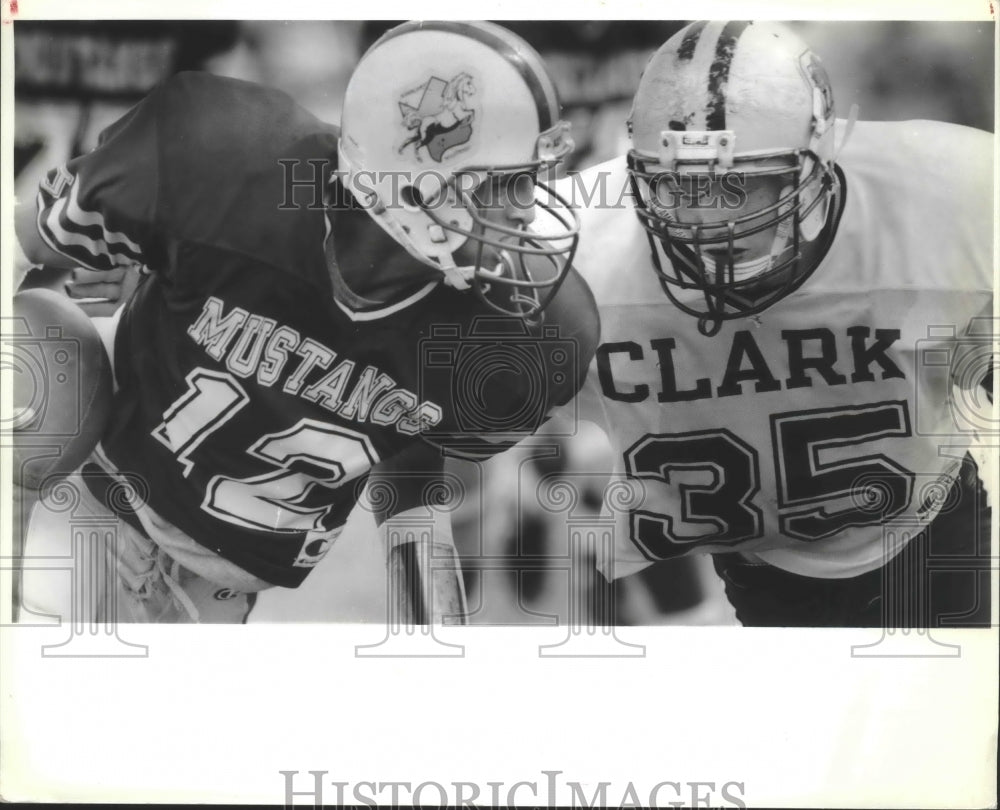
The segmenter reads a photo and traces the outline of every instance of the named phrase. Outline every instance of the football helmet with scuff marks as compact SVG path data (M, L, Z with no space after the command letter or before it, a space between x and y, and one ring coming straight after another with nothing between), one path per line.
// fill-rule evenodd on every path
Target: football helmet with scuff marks
M706 334L716 334L723 321L759 313L800 285L813 269L802 261L804 248L813 256L824 253L823 241L832 238L834 213L840 208L841 185L834 165L834 99L829 79L817 56L788 27L772 22L700 21L683 28L653 55L639 83L628 125L632 142L627 161L638 218L649 236L655 269L669 298L682 310L699 318L699 329Z

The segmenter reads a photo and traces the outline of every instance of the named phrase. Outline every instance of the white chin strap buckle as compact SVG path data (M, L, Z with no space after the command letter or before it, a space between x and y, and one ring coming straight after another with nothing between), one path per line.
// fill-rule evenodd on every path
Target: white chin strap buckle
M470 289L470 284L475 272L475 268L471 267L458 267L453 264L447 265L442 265L440 268L445 277L445 284L459 290L466 290Z
M749 260L742 262L733 262L732 269L732 280L738 282L744 281L767 272L773 265L775 258L774 254L768 254L756 259ZM702 252L701 257L707 271L711 271L715 268L716 257L706 252Z

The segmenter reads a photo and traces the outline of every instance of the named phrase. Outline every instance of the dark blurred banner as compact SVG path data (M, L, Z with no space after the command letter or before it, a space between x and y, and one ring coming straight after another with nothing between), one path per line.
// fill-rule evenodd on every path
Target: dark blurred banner
M157 82L177 71L204 68L209 57L231 50L240 38L240 23L233 21L29 21L16 23L14 31L15 144L14 167L18 192L33 188L45 169L92 149L100 130L114 121L145 95Z
M118 100L133 101L140 98L160 80L176 71L202 67L207 57L234 47L239 35L239 23L232 21L164 21L67 21L45 22L18 22L15 29L15 91L19 99L40 98L70 98L78 100Z

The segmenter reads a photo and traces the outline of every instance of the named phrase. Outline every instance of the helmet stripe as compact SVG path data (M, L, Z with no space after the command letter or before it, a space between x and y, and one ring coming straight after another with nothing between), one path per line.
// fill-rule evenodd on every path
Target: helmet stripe
M694 23L690 26L679 47L677 53L678 60L683 61L690 61L693 57L695 49L707 22L703 20Z
M750 23L746 21L729 21L724 26L716 44L714 59L709 69L708 84L708 104L706 122L708 131L724 130L726 126L726 93L730 69L738 39Z
M420 30L432 30L450 32L469 37L492 47L517 70L532 94L538 115L540 131L544 132L556 124L559 116L560 104L556 89L538 53L518 36L498 25L485 22L433 21L412 21L400 25L387 32L373 45L372 49L388 40L409 32Z

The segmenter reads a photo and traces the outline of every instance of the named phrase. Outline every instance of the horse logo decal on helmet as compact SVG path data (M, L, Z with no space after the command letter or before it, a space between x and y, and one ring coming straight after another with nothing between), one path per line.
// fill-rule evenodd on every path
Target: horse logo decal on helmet
M475 83L470 73L460 72L448 82L434 75L422 84L404 93L398 102L403 124L409 135L397 151L401 154L409 147L413 146L415 158L422 161L421 148L436 162L440 163L448 151L467 143L472 137L475 112L471 105L471 99L476 93Z

